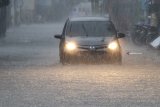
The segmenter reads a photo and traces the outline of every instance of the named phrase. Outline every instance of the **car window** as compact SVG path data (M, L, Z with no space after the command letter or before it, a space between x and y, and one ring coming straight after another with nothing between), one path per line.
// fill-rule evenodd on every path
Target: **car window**
M115 28L114 27L112 23L105 21L72 21L74 22L70 22L68 25L66 35L71 36L94 36L96 37L101 36L105 36L110 37L116 34Z

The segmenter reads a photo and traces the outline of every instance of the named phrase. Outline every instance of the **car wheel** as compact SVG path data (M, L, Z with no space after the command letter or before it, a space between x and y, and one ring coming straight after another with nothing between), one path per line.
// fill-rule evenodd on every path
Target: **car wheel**
M116 58L114 62L115 64L122 65L122 57L120 56Z
M118 55L116 55L114 61L115 64L122 65L122 55L120 54Z
M63 65L70 64L72 61L70 56L64 55L60 58L60 61Z
M67 62L65 54L60 54L60 64L61 62L64 66Z
M110 59L111 63L115 64L122 65L122 56L119 52L119 54L113 55L112 56Z
M66 59L64 58L59 61L64 65L67 63Z

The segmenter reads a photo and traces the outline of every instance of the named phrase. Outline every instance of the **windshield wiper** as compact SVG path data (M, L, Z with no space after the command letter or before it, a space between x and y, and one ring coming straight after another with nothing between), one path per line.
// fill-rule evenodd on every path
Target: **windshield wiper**
M83 23L82 26L82 27L84 31L85 32L87 37L89 36L87 31Z

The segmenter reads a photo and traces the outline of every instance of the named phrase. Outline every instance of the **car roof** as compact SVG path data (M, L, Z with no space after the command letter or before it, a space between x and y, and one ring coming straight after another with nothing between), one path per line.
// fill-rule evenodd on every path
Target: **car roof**
M103 17L73 17L68 19L71 21L109 21L109 18Z

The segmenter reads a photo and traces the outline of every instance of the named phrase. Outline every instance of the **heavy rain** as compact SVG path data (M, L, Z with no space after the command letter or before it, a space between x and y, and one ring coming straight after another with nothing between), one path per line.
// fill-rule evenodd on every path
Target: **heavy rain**
M159 34L160 22L160 0L0 0L0 107L160 107L160 38Z

